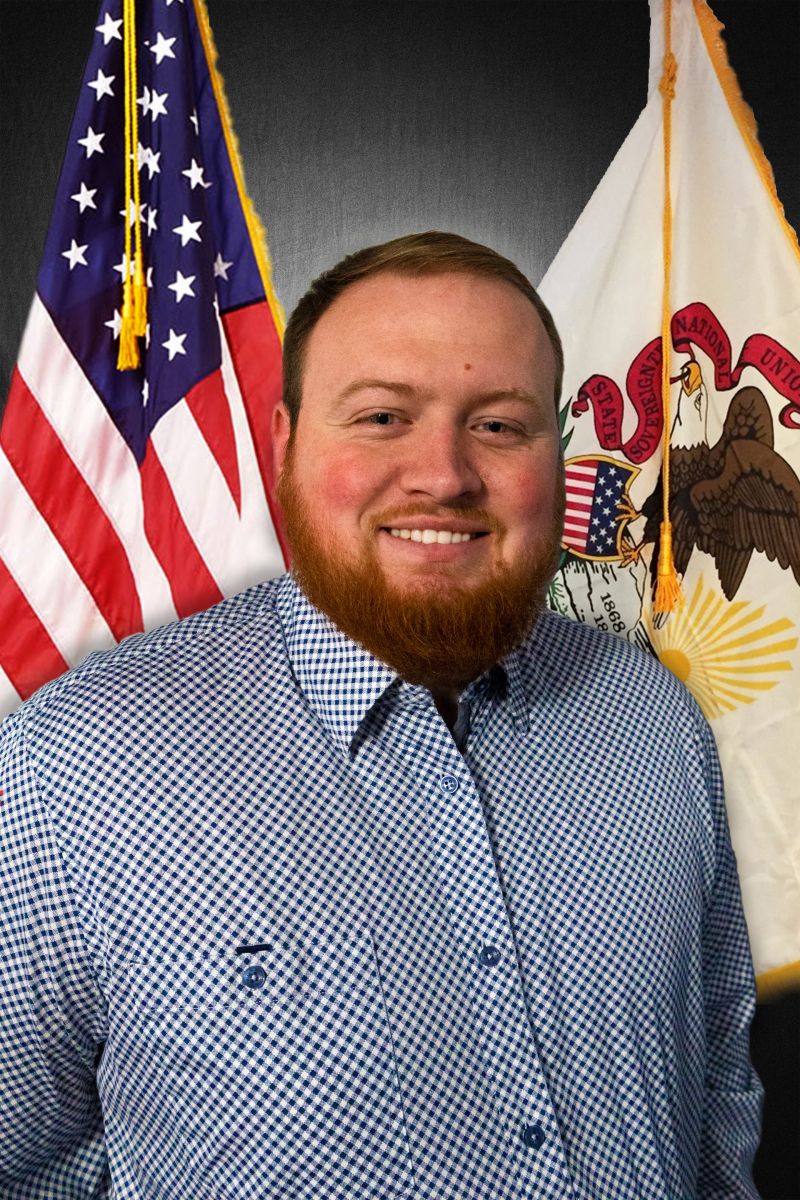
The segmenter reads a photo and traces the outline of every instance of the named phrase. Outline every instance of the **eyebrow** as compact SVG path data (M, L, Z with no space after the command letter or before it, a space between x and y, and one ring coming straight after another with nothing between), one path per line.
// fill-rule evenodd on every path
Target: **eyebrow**
M364 378L355 380L346 386L336 397L335 407L338 408L354 395L363 390L384 390L406 398L424 397L425 393L407 383L397 381L374 378ZM474 401L479 404L506 401L518 401L539 408L543 402L536 394L520 388L505 389L501 388L478 394Z
M411 384L395 381L368 377L355 380L349 384L336 396L335 403L337 408L354 395L363 390L383 390L407 397L412 397L418 394L417 390Z

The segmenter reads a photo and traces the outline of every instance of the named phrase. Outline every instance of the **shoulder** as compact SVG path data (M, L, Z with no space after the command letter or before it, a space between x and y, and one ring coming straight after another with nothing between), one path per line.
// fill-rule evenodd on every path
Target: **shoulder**
M684 712L692 720L697 718L704 723L694 700L680 680L659 662L654 655L616 635L547 610L541 615L521 654L523 672L532 685L537 678L548 693L561 696L568 692L579 697L586 694L603 697L607 706L652 717L658 710L652 706L659 705Z
M168 696L173 702L180 693L190 694L197 683L204 685L224 674L246 670L248 657L258 656L263 669L264 658L280 654L283 645L276 604L281 579L261 583L192 616L129 637L109 650L91 652L79 665L36 691L5 724L22 732L65 719L73 712L92 712L95 717L127 707L141 708L143 701L155 702L159 696Z
M652 797L673 814L686 800L709 837L724 824L724 806L721 774L713 734L699 706L682 682L649 652L617 636L548 611L543 614L520 652L520 672L533 730L562 748L571 761L581 765L583 784L588 763L593 771L610 772L626 804L635 796L646 796L650 813Z

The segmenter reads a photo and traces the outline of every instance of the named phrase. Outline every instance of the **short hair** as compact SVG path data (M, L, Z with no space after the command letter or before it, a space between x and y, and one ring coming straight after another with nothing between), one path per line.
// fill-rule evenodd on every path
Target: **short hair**
M347 256L314 280L291 314L285 330L283 345L283 400L293 428L296 424L300 409L305 352L310 335L320 318L338 296L350 285L366 278L384 273L420 276L449 272L462 272L505 281L524 294L539 315L554 352L556 368L554 399L557 413L561 394L564 362L562 344L551 314L530 282L515 264L492 249L453 233L431 231L401 237L381 244L365 248Z

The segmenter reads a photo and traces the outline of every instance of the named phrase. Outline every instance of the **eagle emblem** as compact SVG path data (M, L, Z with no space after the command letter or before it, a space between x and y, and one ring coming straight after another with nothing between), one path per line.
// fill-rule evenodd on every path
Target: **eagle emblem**
M735 597L754 552L761 553L792 573L800 585L800 480L774 447L773 419L767 399L759 388L747 385L735 393L728 407L721 436L712 447L707 435L708 397L699 364L694 360L684 365L680 376L681 388L672 433L670 459L670 508L675 566L679 574L684 575L696 547L714 559L722 591L729 601ZM657 485L640 510L645 522L642 544L657 543L662 509L662 482ZM651 567L654 574L657 556L654 552Z

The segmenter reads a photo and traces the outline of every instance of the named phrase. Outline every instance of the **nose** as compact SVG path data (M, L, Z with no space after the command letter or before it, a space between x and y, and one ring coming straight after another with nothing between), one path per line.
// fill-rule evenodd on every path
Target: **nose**
M432 428L420 429L419 434L408 447L408 458L403 468L402 485L409 497L424 497L443 505L475 500L482 489L483 484L475 457L475 446L467 431L449 424L442 424Z

